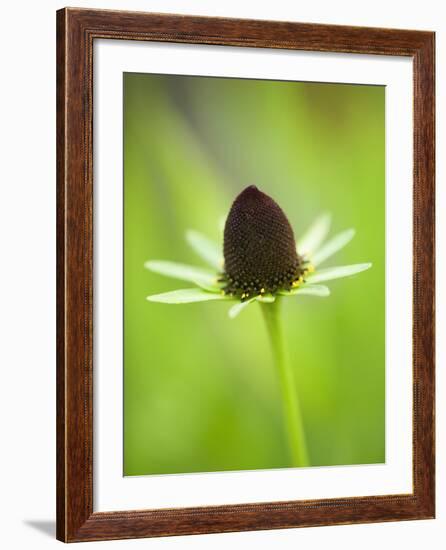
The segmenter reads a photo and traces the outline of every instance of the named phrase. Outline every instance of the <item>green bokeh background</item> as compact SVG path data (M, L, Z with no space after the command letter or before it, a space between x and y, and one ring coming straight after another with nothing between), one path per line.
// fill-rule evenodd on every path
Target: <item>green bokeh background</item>
M219 220L226 215L235 196L248 184L255 184L282 205L298 237L321 212L330 211L333 216L333 232L355 226L358 235L347 247L327 262L327 266L372 261L374 267L358 276L329 283L333 294L328 298L304 297L283 300L283 317L290 357L296 377L312 466L381 463L385 458L385 96L384 87L138 74L126 73L124 77L124 475L134 475L289 467L287 440L283 428L279 386L259 305L254 303L232 322L227 315L229 305L221 301L176 306L146 302L146 295L192 286L145 270L142 264L149 259L163 259L203 265L184 240L185 229L192 228L220 241Z

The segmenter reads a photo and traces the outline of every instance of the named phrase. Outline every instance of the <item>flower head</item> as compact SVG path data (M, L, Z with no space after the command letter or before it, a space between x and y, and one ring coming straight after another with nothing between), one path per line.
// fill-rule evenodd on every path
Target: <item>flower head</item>
M293 230L284 212L273 199L253 186L249 186L240 193L232 205L224 227L223 261L221 257L221 247L198 232L191 230L186 233L186 239L193 249L212 269L160 260L151 260L144 263L147 269L166 276L193 283L195 287L148 296L148 301L176 304L213 300L236 301L229 311L230 318L234 317L253 301L272 302L279 296L290 296L310 295L325 297L331 293L321 282L354 275L371 267L372 263L365 263L319 269L319 265L341 249L354 237L355 231L350 228L325 241L330 227L330 217L325 214L318 218L296 245Z
M290 290L304 273L303 260L297 254L293 230L284 212L273 199L253 186L249 186L240 193L233 203L226 221L224 232L224 275L222 279L225 293L243 299L267 293L274 294L278 289Z

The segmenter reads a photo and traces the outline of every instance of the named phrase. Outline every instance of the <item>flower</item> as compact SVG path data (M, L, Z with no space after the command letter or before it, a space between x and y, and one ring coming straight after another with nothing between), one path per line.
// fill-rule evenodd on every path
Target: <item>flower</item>
M326 214L320 216L296 244L292 228L284 212L273 199L253 186L249 186L238 195L231 208L224 227L224 259L218 245L197 231L189 230L186 234L187 242L210 268L206 268L161 260L150 260L143 265L151 271L173 278L193 283L194 287L148 296L148 301L175 304L216 300L236 302L229 310L229 316L234 319L245 307L254 302L273 303L278 296L292 297L310 295L321 297L329 296L331 290L320 283L357 274L370 268L372 263L363 263L319 269L320 265L350 242L355 234L355 229L348 229L325 241L330 227L330 216Z
M324 297L330 295L330 289L320 283L357 274L371 267L372 263L364 263L320 269L320 265L350 242L356 232L352 229L345 230L326 241L330 226L330 217L326 214L319 217L296 245L293 230L284 212L274 200L254 186L249 186L238 195L232 205L224 226L223 259L220 247L215 243L196 231L188 231L185 238L195 251L211 268L205 268L159 260L146 261L145 267L153 272L194 283L194 287L148 296L148 301L174 304L216 300L235 302L229 310L229 317L234 318L250 304L256 301L260 302L279 378L282 395L284 427L288 435L290 465L300 467L312 464L306 442L305 431L294 379L293 368L288 359L280 317L279 298L306 295Z

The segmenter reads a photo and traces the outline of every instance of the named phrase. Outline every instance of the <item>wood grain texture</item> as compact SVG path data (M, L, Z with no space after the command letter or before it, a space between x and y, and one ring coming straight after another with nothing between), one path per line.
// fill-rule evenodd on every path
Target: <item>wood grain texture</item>
M57 538L67 542L205 533L428 518L434 517L435 493L434 455L434 34L430 32L201 17L65 8L57 13ZM414 179L413 185L414 217L413 223L414 251L413 395L414 399L413 430L413 494L393 495L160 510L148 510L93 513L93 398L92 387L93 365L93 155L92 144L93 42L97 38L175 42L232 46L408 56L414 60Z

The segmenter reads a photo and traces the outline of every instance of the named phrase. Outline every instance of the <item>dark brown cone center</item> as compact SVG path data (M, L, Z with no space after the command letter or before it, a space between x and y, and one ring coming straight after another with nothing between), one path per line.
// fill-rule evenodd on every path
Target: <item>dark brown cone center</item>
M281 289L289 289L303 272L300 259L296 252L296 245L292 228L284 212L274 200L254 186L249 186L240 193L233 203L226 221L224 233L225 292L246 297L251 297L258 294L273 293Z

